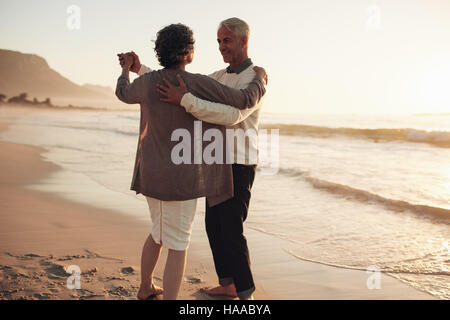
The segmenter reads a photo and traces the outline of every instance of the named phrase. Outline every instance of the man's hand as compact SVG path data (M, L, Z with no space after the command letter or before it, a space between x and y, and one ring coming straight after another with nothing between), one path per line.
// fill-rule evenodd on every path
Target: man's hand
M253 68L256 73L265 81L266 85L268 84L268 77L264 68L256 66L253 67L255 68Z
M183 97L188 91L186 86L182 78L179 74L176 75L177 79L179 83L179 86L175 86L173 85L168 81L164 78L163 79L163 80L167 86L167 87L159 83L157 85L157 89L158 93L162 96L164 96L160 98L160 101L171 103L179 106Z
M123 67L125 57L127 56L131 56L133 58L133 62L130 68L130 71L136 73L138 73L141 67L139 56L133 51L122 54L118 54L120 66Z

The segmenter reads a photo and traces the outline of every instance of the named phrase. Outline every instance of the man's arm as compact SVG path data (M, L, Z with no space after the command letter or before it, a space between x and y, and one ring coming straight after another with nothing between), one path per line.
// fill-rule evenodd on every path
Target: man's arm
M248 109L256 106L265 93L265 83L267 83L267 76L263 68L255 67L256 75L245 89L235 89L224 85L203 75L195 74L190 74L196 78L189 78L190 89L194 95L206 100L217 102L239 109ZM157 91L162 95L161 101L171 103L179 106L184 95L188 91L187 87L179 73L176 77L180 85L175 86L165 79L163 79L166 85L157 84Z
M185 110L195 116L197 118L212 123L224 125L234 125L244 120L256 110L260 108L261 104L260 98L256 101L254 105L248 107L242 110L236 108L230 105L208 101L200 98L188 92L186 85L180 75L177 75L177 79L180 85L178 86L174 86L169 82L165 80L167 87L157 84L158 92L165 97L160 100L182 106L186 109ZM263 68L255 67L254 69L258 76L265 79L266 84L267 82L267 75Z
M136 73L140 76L146 73L152 72L153 71L152 69L148 67L143 64L141 64L139 71Z
M208 101L198 98L190 93L186 93L179 104L186 109L185 110L193 115L197 119L216 124L232 126L243 121L261 107L262 102L261 100L253 107L241 110L228 105Z
M212 102L198 98L190 93L185 93L181 99L180 104L188 112L198 119L211 123L231 126L241 122L248 118L252 113L260 108L262 104L261 98L256 105L243 110L237 109L231 106L223 104ZM268 80L267 74L264 69L256 66L253 68L264 80L267 85ZM216 80L216 75L219 71L209 75L209 76Z

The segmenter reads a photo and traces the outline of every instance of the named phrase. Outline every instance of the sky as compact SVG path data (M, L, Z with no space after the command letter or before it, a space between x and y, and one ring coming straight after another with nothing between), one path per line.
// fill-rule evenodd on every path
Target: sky
M139 54L143 63L153 68L160 69L153 50L157 31L170 23L183 23L192 28L196 42L194 62L187 67L187 71L207 74L226 67L219 52L216 37L219 21L235 16L245 20L251 27L249 55L254 63L265 68L269 76L269 83L262 111L276 113L444 113L450 111L450 0L299 0L291 1L244 0L214 1L208 0L172 1L134 0L127 1L105 0L0 0L0 48L36 54L45 58L51 67L77 84L90 83L114 87L120 71L116 54L132 50ZM71 5L79 9L79 20L74 20L74 11L70 11Z

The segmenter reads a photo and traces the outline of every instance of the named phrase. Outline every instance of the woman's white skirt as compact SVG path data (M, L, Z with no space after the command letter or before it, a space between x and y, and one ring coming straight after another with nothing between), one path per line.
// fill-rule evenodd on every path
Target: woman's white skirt
M164 201L149 197L146 197L150 211L151 218L153 225L151 233L154 241L166 248L176 250L182 251L188 248L192 230L192 224L194 219L197 203L197 199L193 199L184 201Z

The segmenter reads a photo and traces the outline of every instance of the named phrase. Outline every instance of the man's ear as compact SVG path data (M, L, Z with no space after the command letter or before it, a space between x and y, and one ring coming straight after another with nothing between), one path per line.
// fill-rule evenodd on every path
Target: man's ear
M241 42L242 40L243 47L248 47L248 37L244 36L243 38L242 36Z

